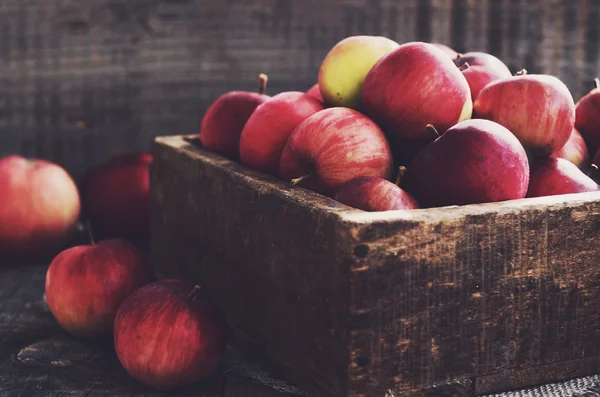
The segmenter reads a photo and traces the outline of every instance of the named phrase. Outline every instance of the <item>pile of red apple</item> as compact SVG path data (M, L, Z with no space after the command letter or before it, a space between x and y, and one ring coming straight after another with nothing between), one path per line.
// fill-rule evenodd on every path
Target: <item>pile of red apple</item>
M116 353L124 368L134 377L145 384L160 389L177 388L207 378L217 369L225 349L224 320L199 288L177 280L153 280L150 262L143 250L149 236L149 169L153 156L148 153L129 153L116 156L86 172L79 186L62 166L42 159L27 159L18 155L8 156L0 160L0 259L21 260L40 260L47 257L54 257L46 273L45 301L58 323L73 336L85 338L113 338ZM83 245L72 244L78 220L87 223L91 242ZM100 241L94 241L94 232Z
M543 74L529 74L524 70L513 74L499 58L483 52L458 53L445 45L420 42L400 44L382 36L351 36L332 47L321 65L317 83L307 92L283 92L271 97L265 94L266 76L260 75L260 92L231 91L217 98L204 115L199 135L202 147L257 170L337 200L349 206L367 211L425 208L504 201L524 198L595 191L600 189L595 179L596 162L600 160L600 88L593 90L577 103L564 83L554 76ZM596 156L590 163L590 153Z

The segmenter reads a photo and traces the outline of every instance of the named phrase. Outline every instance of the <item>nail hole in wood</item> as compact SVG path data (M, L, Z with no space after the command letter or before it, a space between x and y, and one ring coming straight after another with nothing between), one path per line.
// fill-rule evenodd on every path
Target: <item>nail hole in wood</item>
M366 245L359 245L355 247L354 251L354 255L359 258L365 258L369 253L369 247Z
M361 367L365 367L369 365L370 365L370 358L368 357L359 357L355 359L356 364Z

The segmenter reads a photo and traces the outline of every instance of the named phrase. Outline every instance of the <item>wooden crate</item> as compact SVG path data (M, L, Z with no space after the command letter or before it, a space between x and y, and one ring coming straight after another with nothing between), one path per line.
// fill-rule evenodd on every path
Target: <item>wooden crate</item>
M157 137L152 147L156 158L151 171L153 212L152 247L155 269L160 277L176 277L202 284L226 315L236 340L267 361L275 372L318 396L383 397L389 390L396 396L471 396L523 387L600 372L600 192L424 210L371 213L354 210L322 196L262 174L205 151L186 136Z

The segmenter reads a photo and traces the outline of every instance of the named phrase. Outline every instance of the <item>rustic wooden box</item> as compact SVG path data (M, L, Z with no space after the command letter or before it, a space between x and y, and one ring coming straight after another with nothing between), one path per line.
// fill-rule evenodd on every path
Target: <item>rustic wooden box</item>
M426 210L371 213L354 210L329 199L262 174L205 151L184 136L158 137L153 144L155 159L151 172L153 208L152 251L159 277L177 277L202 284L228 318L236 339L264 358L275 372L317 396L383 397L389 392L396 396L471 396L518 388L600 372L600 192Z

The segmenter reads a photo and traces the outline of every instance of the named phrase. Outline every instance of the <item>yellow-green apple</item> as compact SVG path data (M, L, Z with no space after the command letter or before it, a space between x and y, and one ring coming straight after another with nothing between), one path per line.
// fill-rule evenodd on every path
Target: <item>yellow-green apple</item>
M527 197L537 197L577 193L597 191L599 187L597 183L580 170L576 165L566 159L549 157L537 158L531 165L530 179Z
M240 156L241 162L251 168L276 176L278 175L281 153L290 134L296 126L305 119L324 108L323 104L312 97L301 92L290 91L278 94L257 107L248 120L240 136Z
M526 152L520 142L508 129L492 121L479 119L474 119L461 122L447 130L447 132L425 147L415 158L406 171L400 186L412 194L422 207L439 207L451 205L461 205L509 200L522 198L526 195L529 179L529 163Z
M470 86L472 100L475 101L480 91L488 84L493 81L504 78L508 78L512 76L511 72L505 64L499 59L493 55L482 52L469 52L458 56L455 60L456 65L461 68L462 72Z
M441 50L432 44L420 42L411 42L402 45L383 58L371 69L364 82L362 100L362 111L380 125L389 138L395 153L404 152L407 147L411 148L410 153L403 153L399 156L409 158L436 138L426 126L431 123L441 135L450 127L463 120L471 118L472 110L472 102L469 86L466 79L451 59Z
M392 173L393 160L390 148L383 132L376 123L361 113L352 109L340 107L333 107L318 112L307 118L294 129L285 145L280 161L280 178L325 195L330 195L344 183L359 176L374 176L388 179Z
M312 97L320 102L324 104L324 100L321 94L319 85L318 84L314 84L307 92L306 90L306 94Z
M239 160L239 145L240 135L247 121L255 109L261 104L270 99L270 96L265 94L267 79L266 75L260 74L260 87L258 92L240 91L231 91L220 96L209 106L202 119L199 137L202 147L210 151L221 155L235 161Z
M117 356L121 364L130 375L142 383L151 387L164 390L181 388L208 378L218 369L227 344L225 321L209 299L203 295L199 287L194 287L179 280L160 280L140 288L131 294L120 306L115 320L114 331L114 343Z
M345 107L357 109L360 104L362 88L365 77L370 70L380 59L393 50L398 48L399 44L388 38L380 36L359 35L345 38L336 44L326 56L320 67L318 78L318 83L321 94L327 106L334 107Z
M594 80L596 87L580 99L576 105L576 116L575 125L583 137L587 144L590 153L596 153L600 148L600 79L596 78Z
M409 209L415 209L419 208L417 201L408 193L395 184L385 179L377 177L365 177L355 178L345 183L337 189L334 199L348 206L370 212Z
M130 152L111 157L107 161L89 169L82 179L80 185L85 217L89 220L97 238L101 239L112 238L123 238L142 245L148 244L150 230L150 187L149 172L153 157L150 152Z
M557 78L550 75L528 74L524 71L514 76L493 81L481 90L474 104L474 111L475 117L494 121L508 128L533 155L549 155L564 146L568 140L574 127L575 117L575 106L573 98L566 85Z
M431 43L440 49L449 57L453 60L454 60L460 55L462 55L449 46L441 43Z
M45 283L45 297L50 310L60 325L71 334L81 337L106 337L112 334L114 319L120 304L135 290L150 282L151 278L151 268L145 255L129 241L118 239L113 239L69 248L58 254L51 263L47 271Z
M573 128L569 139L565 145L550 156L562 158L570 161L582 170L587 170L590 165L590 155L585 141L582 136L576 128Z
M77 186L68 172L58 164L42 159L29 159L19 155L11 155L0 159L0 254L17 259L31 260L54 255L68 244L80 215L81 204Z

